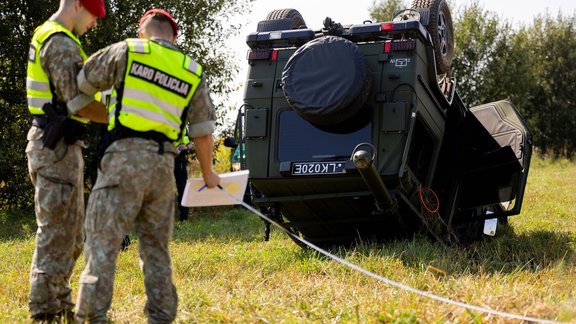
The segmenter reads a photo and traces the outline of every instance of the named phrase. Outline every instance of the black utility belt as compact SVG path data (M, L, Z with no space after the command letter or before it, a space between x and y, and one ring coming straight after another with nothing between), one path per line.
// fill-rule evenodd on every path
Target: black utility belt
M165 135L159 132L153 131L149 131L143 132L134 130L124 126L120 125L115 128L112 132L112 141L128 138L141 138L154 141L158 143L158 153L163 155L164 151L164 144L174 142Z
M173 142L167 136L159 132L153 131L145 131L145 132L133 130L133 129L120 125L112 130L112 136L113 140L117 140L127 138L141 138L151 140L158 142Z
M37 128L45 129L47 124L48 124L49 120L45 115L33 115L32 126L39 127ZM74 125L74 127L85 127L85 124L81 123L81 122L71 119L68 118L65 122L69 125Z

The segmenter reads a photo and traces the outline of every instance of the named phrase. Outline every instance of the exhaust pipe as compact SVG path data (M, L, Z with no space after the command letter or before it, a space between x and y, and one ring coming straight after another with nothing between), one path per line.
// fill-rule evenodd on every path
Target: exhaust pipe
M365 143L357 145L352 154L351 159L361 175L363 179L372 193L376 201L380 211L384 211L390 214L397 216L397 203L390 195L383 181L373 163L375 158L375 154L370 155L368 151L359 149L363 146L369 146L374 153L375 149L371 144Z

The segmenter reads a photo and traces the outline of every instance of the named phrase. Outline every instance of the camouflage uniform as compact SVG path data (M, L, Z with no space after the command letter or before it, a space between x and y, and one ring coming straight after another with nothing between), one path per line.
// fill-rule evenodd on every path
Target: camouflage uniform
M82 154L83 142L79 141L72 145L66 145L62 139L53 150L43 147L42 139L45 131L33 125L27 135L28 143L26 149L30 179L35 187L35 209L37 224L36 245L31 266L29 308L32 316L61 313L72 309L74 305L71 299L70 277L77 259L81 253L83 241L84 200L83 185L84 162ZM55 34L45 43L40 52L41 63L53 85L58 98L66 103L70 113L77 112L93 99L79 92L76 79L82 58L77 44L64 34Z
M174 208L175 182L173 174L176 149L172 143L164 143L164 154L159 154L158 142L141 138L125 138L114 141L106 150L98 174L97 180L89 199L85 226L87 239L85 245L86 267L80 278L80 290L78 296L76 318L77 322L104 323L107 319L107 312L111 305L115 267L119 244L127 231L134 225L139 242L139 250L147 297L145 311L150 323L162 323L171 322L176 318L177 304L177 293L172 281L172 269L168 246L172 236L174 220ZM126 69L127 47L125 42L120 42L98 51L86 63L78 76L79 87L89 95L97 90L121 86ZM213 134L215 125L215 112L206 85L202 82L191 101L188 116L191 137ZM160 41L166 46L175 46L169 43Z

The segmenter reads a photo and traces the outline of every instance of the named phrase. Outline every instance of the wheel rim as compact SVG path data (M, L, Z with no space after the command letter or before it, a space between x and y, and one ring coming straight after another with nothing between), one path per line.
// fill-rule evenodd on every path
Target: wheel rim
M438 18L438 27L439 47L442 55L445 56L448 54L448 37L447 32L448 34L448 29L445 16L444 13L440 12Z

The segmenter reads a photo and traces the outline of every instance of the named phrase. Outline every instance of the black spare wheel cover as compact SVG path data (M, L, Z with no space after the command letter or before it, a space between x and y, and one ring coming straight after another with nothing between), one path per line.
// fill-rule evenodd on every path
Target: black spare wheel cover
M335 36L324 36L311 41L299 48L289 59L282 74L282 79L284 94L289 104L302 118L316 125L330 125L342 123L359 111L364 105L369 94L372 80L371 73L364 57L355 44L347 39Z

